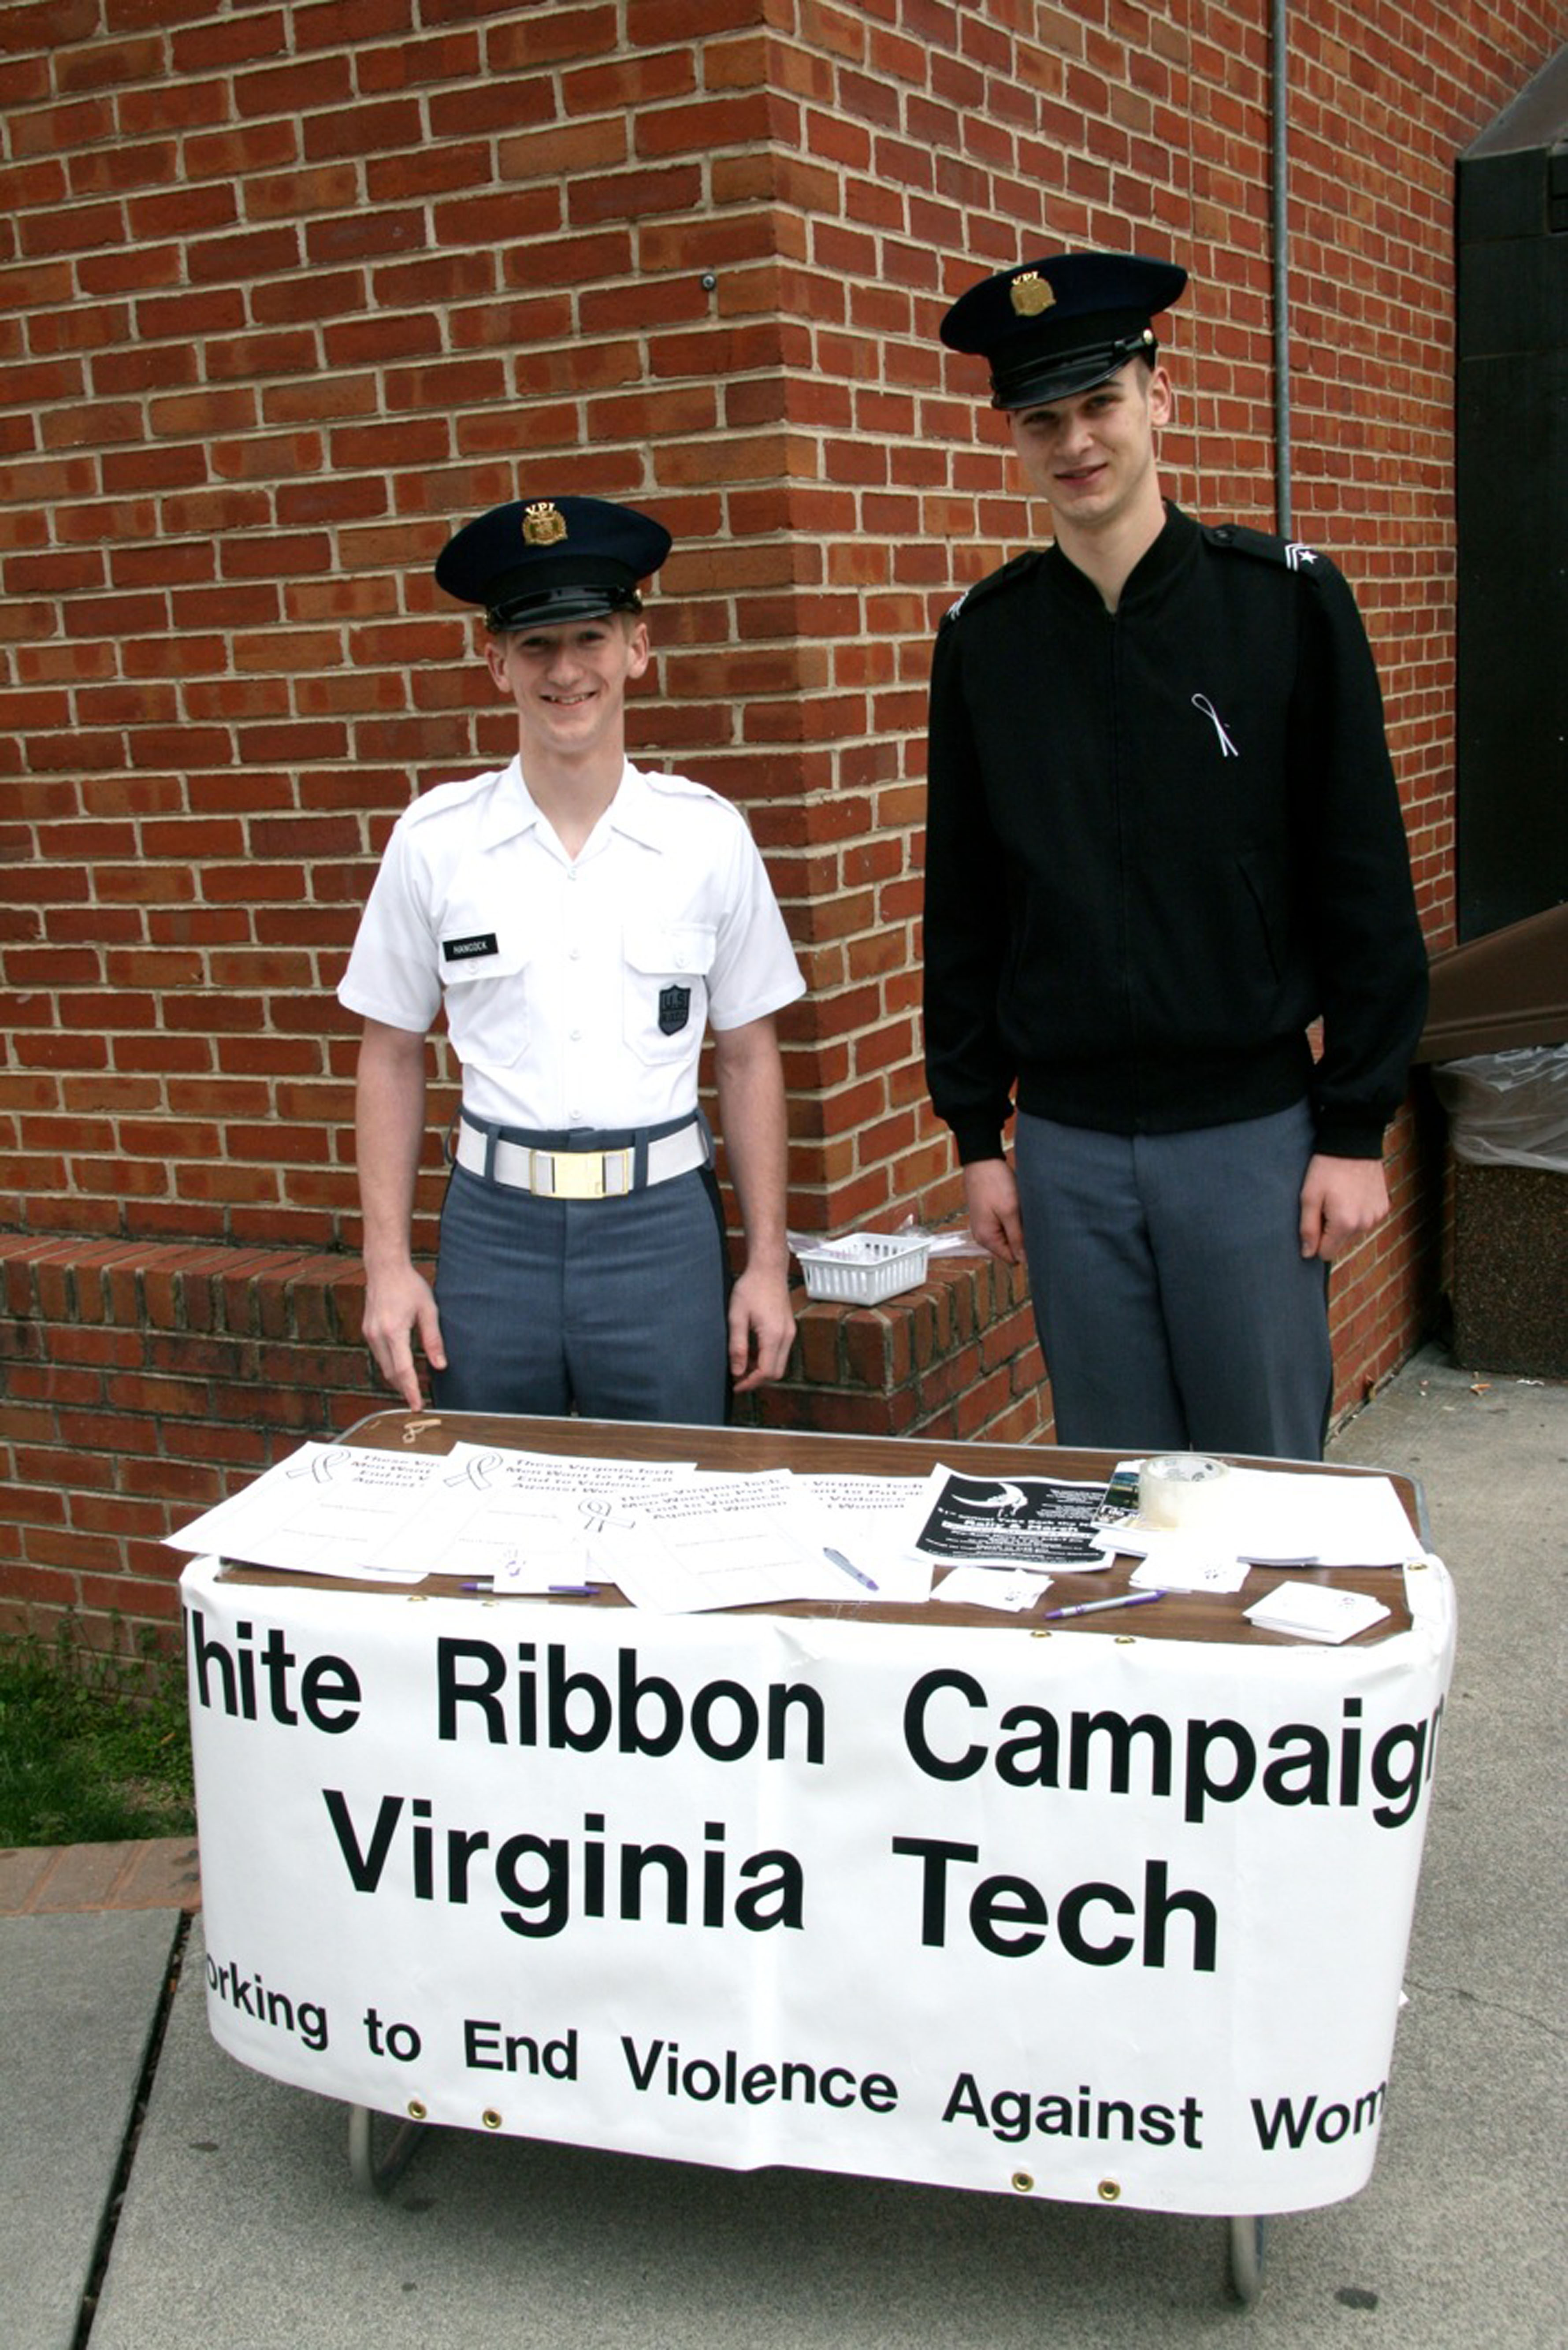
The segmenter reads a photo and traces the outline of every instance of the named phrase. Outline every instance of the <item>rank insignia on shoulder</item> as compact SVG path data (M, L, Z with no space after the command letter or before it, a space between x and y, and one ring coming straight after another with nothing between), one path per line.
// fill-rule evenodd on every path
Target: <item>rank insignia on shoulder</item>
M1240 525L1203 525L1205 538L1213 547L1285 567L1292 571L1306 570L1327 563L1322 553L1301 542L1291 541Z

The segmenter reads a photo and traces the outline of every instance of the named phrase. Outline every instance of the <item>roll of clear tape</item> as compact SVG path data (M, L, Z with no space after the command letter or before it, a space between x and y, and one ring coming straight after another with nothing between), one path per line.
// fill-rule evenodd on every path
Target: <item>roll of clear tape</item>
M1221 1513L1226 1503L1229 1471L1225 1462L1199 1454L1173 1454L1145 1459L1139 1469L1139 1516L1148 1526L1187 1530L1210 1524Z

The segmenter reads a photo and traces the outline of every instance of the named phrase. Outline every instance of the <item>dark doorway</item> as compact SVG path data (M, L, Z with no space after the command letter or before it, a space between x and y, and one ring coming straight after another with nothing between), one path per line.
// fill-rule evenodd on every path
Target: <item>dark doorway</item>
M1568 45L1460 158L1458 174L1459 263L1456 449L1458 558L1458 918L1460 941L1480 936L1568 899Z

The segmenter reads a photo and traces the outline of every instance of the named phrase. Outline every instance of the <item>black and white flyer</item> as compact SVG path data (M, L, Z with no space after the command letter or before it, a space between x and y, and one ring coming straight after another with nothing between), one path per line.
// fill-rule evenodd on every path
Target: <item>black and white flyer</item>
M1106 1549L1097 1538L1105 1482L1072 1482L1048 1478L979 1477L940 1466L930 1471L907 1525L909 1545L939 1568L961 1565L1032 1568L1049 1573L1101 1568L1106 1564Z

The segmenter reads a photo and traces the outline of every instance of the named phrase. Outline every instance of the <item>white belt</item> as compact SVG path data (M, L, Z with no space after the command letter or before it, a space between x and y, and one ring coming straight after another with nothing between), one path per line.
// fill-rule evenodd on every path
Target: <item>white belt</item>
M622 1196L705 1165L710 1156L702 1120L695 1117L674 1132L639 1137L611 1149L554 1149L508 1139L460 1119L454 1154L456 1164L485 1179L539 1196L575 1201Z

